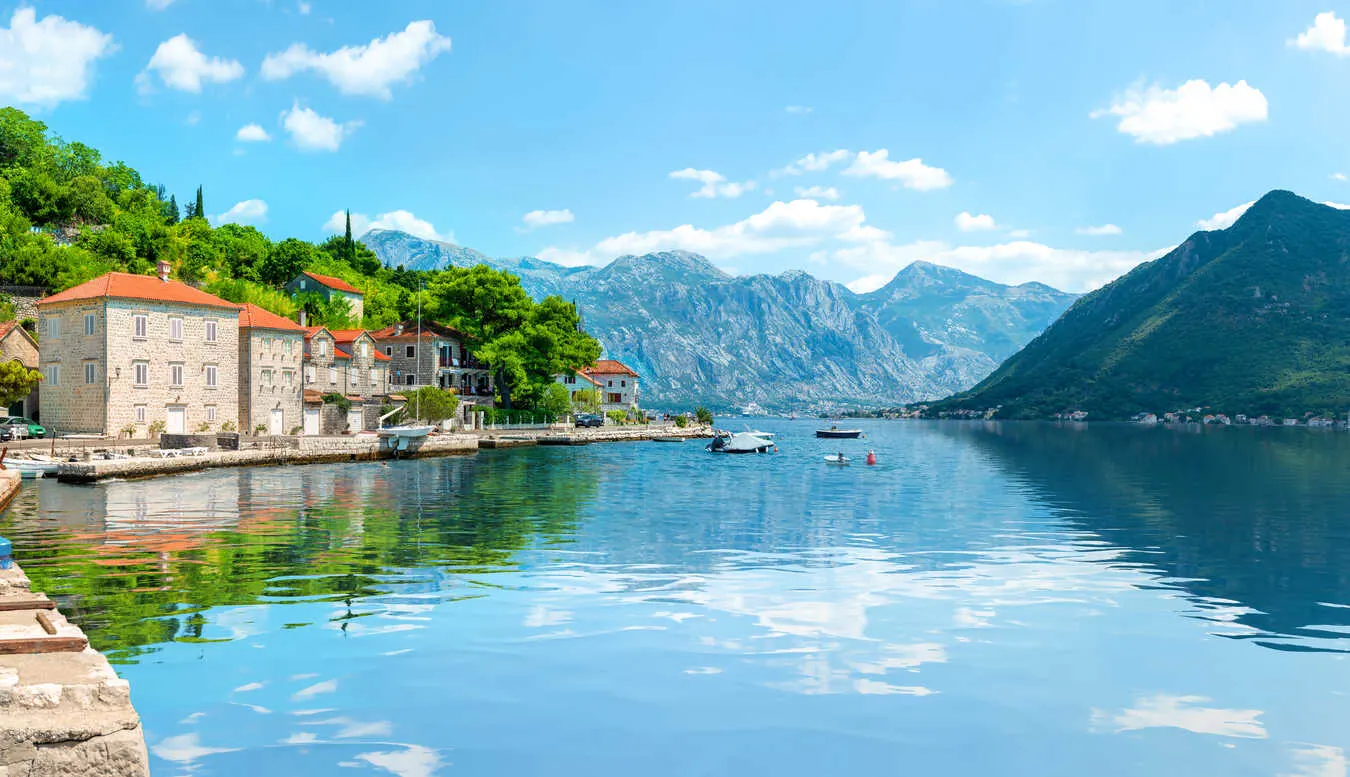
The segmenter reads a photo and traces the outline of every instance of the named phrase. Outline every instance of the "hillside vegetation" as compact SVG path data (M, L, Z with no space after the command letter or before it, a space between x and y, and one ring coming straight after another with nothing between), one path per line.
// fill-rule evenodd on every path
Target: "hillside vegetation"
M120 162L107 162L96 149L52 136L45 125L13 107L0 109L0 285L37 286L56 292L111 271L149 274L162 259L172 265L174 277L234 302L251 302L288 318L304 307L313 323L335 328L377 328L415 316L420 292L425 317L469 333L475 354L495 369L504 403L530 406L542 403L555 374L589 365L600 355L599 343L580 330L576 307L556 296L532 300L515 276L480 265L423 272L384 267L373 251L352 239L351 230L317 244L293 238L274 241L253 227L233 224L211 226L201 187L181 210L175 196L145 181L136 170ZM304 270L340 277L365 293L365 320L353 321L345 301L326 301L314 294L290 296L280 288Z
M1092 419L1123 419L1135 414L1201 407L1216 413L1282 416L1343 414L1350 405L1350 212L1315 203L1280 190L1265 196L1228 230L1194 234L1168 255L1139 267L1109 285L1078 300L1062 317L973 389L930 406L930 414L998 408L1000 418L1040 418L1071 410L1086 410Z

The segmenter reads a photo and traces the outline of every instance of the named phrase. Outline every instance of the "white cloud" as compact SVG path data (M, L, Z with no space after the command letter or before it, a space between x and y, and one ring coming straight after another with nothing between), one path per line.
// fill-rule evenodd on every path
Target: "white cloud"
M176 0L146 0L146 6L152 10L159 11L167 9Z
M1076 234L1087 236L1101 237L1104 236L1117 236L1123 234L1123 229L1114 224L1110 223L1098 226L1091 226L1079 228L1075 230Z
M538 252L537 258L560 265L568 267L591 266L598 266L604 264L604 259L587 250L579 250L554 246L549 246Z
M823 172L835 164L849 159L852 155L850 151L843 149L833 151L808 154L779 171L786 175L799 175L809 172Z
M1350 49L1346 40L1347 35L1346 22L1329 11L1317 14L1311 27L1288 43L1304 50L1324 51L1341 57L1350 56Z
M238 61L208 57L199 50L195 41L183 33L161 42L145 69L136 79L143 92L151 88L151 73L156 74L164 85L170 88L192 93L200 93L204 83L225 83L242 78L245 69Z
M794 191L799 198L812 199L837 200L841 197L839 191L833 187L812 186L810 187L795 187Z
M915 261L922 260L958 269L999 283L1016 284L1037 281L1065 291L1080 292L1095 289L1113 280L1141 263L1161 256L1171 249L1155 251L1090 251L1062 249L1030 241L1017 241L989 246L951 246L941 242L928 241L905 244L893 244L887 241L876 242L824 252L817 258L821 261L830 261L858 271L861 275L848 286L856 291L879 288L899 270Z
M1031 237L1033 231L1026 229L1015 229L1008 233L1010 238L1017 240L1023 240Z
M946 188L952 185L953 181L950 175L943 169L925 165L921 159L917 158L899 162L890 160L888 150L882 149L875 152L860 151L852 165L844 171L844 175L863 177L872 177L884 180L898 181L906 188L922 191Z
M452 233L439 233L429 221L419 218L407 210L397 210L380 214L373 219L363 213L351 212L353 236L360 237L369 232L382 230L401 231L422 239L453 242L454 238ZM345 233L346 211L338 210L323 225L323 232L334 234Z
M269 206L261 199L250 199L238 203L224 213L212 217L212 221L218 226L224 224L231 223L245 225L257 225L265 222Z
M748 191L756 189L756 184L753 180L744 182L728 182L724 176L714 171L687 168L682 170L674 171L669 174L670 178L680 180L692 180L702 184L701 188L692 193L690 197L703 198L736 198Z
M267 142L271 140L271 137L264 128L255 123L246 125L238 130L236 134L236 140L242 142Z
M1348 180L1346 175L1340 172L1331 174L1331 178L1338 181L1344 182Z
M1343 749L1339 747L1323 745L1308 744L1296 747L1293 754L1297 771L1284 774L1282 777L1346 777L1350 772L1350 760Z
M1155 85L1145 89L1134 87L1106 109L1092 112L1092 119L1109 115L1121 117L1117 127L1120 132L1133 136L1137 142L1159 145L1168 145L1184 140L1212 136L1235 129L1240 124L1263 121L1268 118L1268 102L1263 94L1244 80L1234 84L1222 83L1212 88L1205 80L1190 80L1175 90L1167 90Z
M306 15L310 14L312 7L311 3L301 0L298 4L297 8L299 13L302 15Z
M164 760L187 766L207 756L225 753L236 752L238 748L219 748L203 746L200 742L199 735L195 733L190 733L167 738L150 748L155 755Z
M404 750L372 752L357 754L357 758L398 777L433 777L441 768L441 760L437 751L418 745L406 745Z
M37 21L35 9L20 8L13 13L8 28L0 27L0 101L40 107L53 107L64 101L84 98L93 74L95 61L112 53L116 48L111 35L107 35L94 28L51 14Z
M600 241L593 251L600 256L611 257L626 254L643 254L655 251L679 249L692 251L714 259L723 259L739 255L769 253L788 248L811 246L829 238L849 240L874 237L886 234L864 224L865 215L861 205L822 205L815 200L800 199L789 202L777 201L761 212L735 223L712 229L704 229L685 224L672 229L627 233Z
M305 151L337 151L344 139L360 126L360 122L339 123L295 102L292 108L283 112L281 116L282 124L298 148Z
M1226 229L1234 224L1256 202L1252 201L1237 206L1227 211L1217 213L1209 218L1200 220L1195 224L1200 230L1210 231Z
M537 210L526 213L522 220L528 229L533 229L567 223L573 223L575 215L568 209L561 210Z
M269 54L264 60L261 71L266 80L282 80L304 71L310 70L322 75L343 94L376 97L387 100L392 98L391 85L410 82L417 72L443 52L451 49L451 39L437 33L433 22L424 20L411 23L403 30L358 46L347 46L330 53L313 52L303 43L294 44L284 52Z
M812 113L814 109L810 106L798 105L790 105L785 108L786 113L800 115Z
M985 214L977 215L973 215L968 212L962 212L956 216L954 220L957 227L961 232L991 231L997 229L997 225L993 217Z

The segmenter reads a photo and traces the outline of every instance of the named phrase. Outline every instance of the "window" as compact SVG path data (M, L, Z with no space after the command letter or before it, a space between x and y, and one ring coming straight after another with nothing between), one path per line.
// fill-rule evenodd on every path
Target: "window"
M412 386L416 385L416 374L410 373L406 375L406 385Z
M283 380L283 385L288 388L292 386L293 382L293 374L294 374L292 370L284 370L282 374Z
M264 386L269 386L273 385L273 372L269 369L265 369L261 371L261 384Z
M337 369L334 367L329 367L329 383L333 385L337 384Z
M184 384L184 365L180 363L175 363L170 365L170 385L174 387L182 387Z
M175 341L181 341L183 338L183 318L174 316L169 318L169 339Z
M360 350L360 355L364 358L370 358L370 344L367 342L362 342Z
M284 346L284 352L287 357L290 357L292 354L292 350L293 342L290 340L286 340Z
M84 365L84 375L86 384L92 384L96 382L97 378L97 366L95 362L86 362Z
M377 387L379 384L379 374L380 370L376 369L371 369L369 376L369 383L371 387Z
M414 358L416 354L416 346L411 345L407 346L406 345L405 358Z
M211 388L215 388L217 385L218 371L217 365L206 365L205 369L206 383L206 387Z
M146 338L148 331L148 316L145 314L135 314L133 317L133 337L138 338Z
M353 367L349 368L348 377L348 382L350 386L355 387L359 385L359 369Z
M607 381L607 387L611 388L613 387L613 383L612 379Z
M134 405L134 415L136 423L146 423L147 417L147 405Z
M573 385L576 383L576 375L570 375L566 376L564 381L566 384Z
M217 322L214 320L207 320L205 323L205 342L209 343L213 343L217 342Z
M312 385L315 381L315 368L312 366L305 366L305 382Z
M84 334L87 336L91 336L95 334L96 324L96 315L91 313L84 314Z
M328 353L328 344L326 340L320 340L317 342L318 346L318 355L327 357Z
M57 317L52 317L47 320L47 337L54 339L60 337L61 323L61 319Z
M51 364L46 369L46 380L48 386L55 387L60 385L60 364Z
M206 409L207 422L213 422L216 420L217 410L216 406L208 405Z
M133 385L139 387L144 387L148 386L148 362L137 362L133 364Z
M621 380L621 387L626 387L626 380Z
M299 287L302 291L307 289L307 282L305 279L301 279L299 283Z
M393 346L385 346L385 355L392 357L393 351Z

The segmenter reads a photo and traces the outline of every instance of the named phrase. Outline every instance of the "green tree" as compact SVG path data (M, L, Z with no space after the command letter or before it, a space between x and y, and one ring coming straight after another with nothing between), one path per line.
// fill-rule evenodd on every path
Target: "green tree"
M27 397L42 378L41 373L35 370L30 370L16 360L0 363L0 405L8 407Z
M258 269L258 277L263 282L281 286L292 280L315 261L318 252L312 244L295 238L288 238L272 245L265 260Z
M170 195L168 201L163 204L162 212L166 223L172 225L179 223L180 219L180 210L174 195Z
M555 382L548 385L539 404L539 408L554 420L566 415L571 411L572 399L566 387Z
M595 389L585 389L576 391L572 395L572 399L574 412L583 413L598 413L600 406L600 392Z
M705 407L701 406L695 410L695 418L700 425L709 426L714 423L714 417L711 411Z
M32 167L40 163L44 156L49 154L46 138L47 126L41 122L32 119L21 110L11 107L0 108L0 169L15 167Z
M94 224L103 225L112 223L116 209L115 204L108 194L101 180L93 175L83 175L72 180L64 192L65 200L63 211L68 212L73 220L85 224Z
M435 424L454 416L458 408L459 398L454 392L442 389L435 386L422 386L407 396L407 403L404 408L404 413L413 419Z
M204 207L203 186L198 186L196 193L196 200L194 208L194 217L201 219L206 219L206 211Z

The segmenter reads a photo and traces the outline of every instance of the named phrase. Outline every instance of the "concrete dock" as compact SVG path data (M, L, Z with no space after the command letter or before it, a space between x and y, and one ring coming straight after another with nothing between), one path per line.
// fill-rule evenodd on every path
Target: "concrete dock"
M46 596L31 591L29 579L17 565L0 570L0 777L149 777L148 756L140 721L131 703L129 684L117 676L106 658L90 647L83 632L64 618ZM7 505L21 485L16 472L0 472L0 506Z

